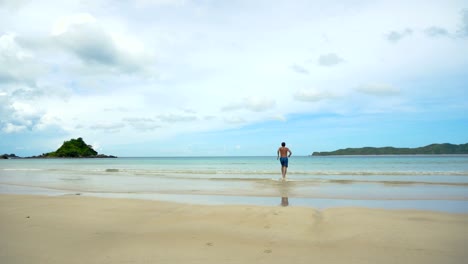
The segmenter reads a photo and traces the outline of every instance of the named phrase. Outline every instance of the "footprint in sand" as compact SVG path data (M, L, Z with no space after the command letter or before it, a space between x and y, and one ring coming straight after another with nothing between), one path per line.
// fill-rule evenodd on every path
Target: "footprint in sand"
M207 242L206 245L209 246L213 246L213 243L211 242Z
M264 250L264 253L272 253L272 250L271 249L268 249Z

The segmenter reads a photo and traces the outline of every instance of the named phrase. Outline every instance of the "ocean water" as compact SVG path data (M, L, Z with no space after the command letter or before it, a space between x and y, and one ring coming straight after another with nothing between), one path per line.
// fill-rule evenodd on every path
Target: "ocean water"
M275 156L269 157L179 157L92 159L20 159L0 160L0 193L9 194L71 195L160 200L202 204L244 204L281 206L306 206L321 209L330 207L353 206L395 209L415 209L462 213L468 213L468 155L442 156L334 156L326 157L294 156L290 158L287 180L282 182L280 165Z

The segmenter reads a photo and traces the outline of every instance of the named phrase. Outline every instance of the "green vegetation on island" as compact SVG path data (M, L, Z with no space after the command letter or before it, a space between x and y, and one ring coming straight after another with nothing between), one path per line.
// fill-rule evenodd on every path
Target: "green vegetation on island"
M468 143L458 145L445 143L443 144L433 144L422 147L414 148L405 148L385 147L377 148L373 147L353 148L340 149L335 151L327 152L313 152L312 156L320 156L343 155L429 155L452 154L468 154Z
M83 139L80 136L79 138L66 141L63 144L60 148L53 152L43 154L39 156L35 156L30 158L116 158L115 156L111 156L100 154L92 148L92 146L85 143Z

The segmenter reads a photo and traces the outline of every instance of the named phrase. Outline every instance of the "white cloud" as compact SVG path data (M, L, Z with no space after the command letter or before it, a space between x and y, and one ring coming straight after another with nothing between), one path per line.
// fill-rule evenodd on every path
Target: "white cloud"
M155 117L163 122L171 123L184 122L189 122L196 121L198 118L196 116L192 115L185 115L175 114L169 113L171 114L166 114L158 115Z
M40 130L38 131L45 130L50 127L60 127L62 124L63 123L61 119L60 118L49 113L45 113L45 114L41 116L38 122L35 127L35 129ZM77 125L78 129L82 127L81 125Z
M318 64L321 66L333 66L341 63L345 61L344 60L334 53L330 53L322 55L318 58Z
M161 125L159 125L157 121L151 118L124 118L123 121L126 122L137 131L151 131L161 127Z
M302 66L295 64L294 63L291 67L291 69L297 73L302 74L307 74L305 75L309 74L309 71L307 69Z
M279 115L275 115L271 117L273 118L271 119L284 122L288 120L287 119L284 115L277 114Z
M135 0L137 6L141 7L145 7L166 6L181 6L185 4L185 3L190 0Z
M55 36L57 36L65 33L71 29L72 27L85 24L94 24L96 23L96 19L91 15L87 13L79 13L73 15L60 18L53 26L51 34Z
M0 3L0 7L5 7L12 10L16 10L22 6L24 4L30 0L1 0Z
M396 43L400 41L402 39L412 35L413 34L413 30L409 28L407 28L401 31L392 31L387 34L386 37L389 42Z
M89 128L93 130L101 130L107 133L117 133L121 131L125 126L124 124L120 123L116 123L104 122L106 123L95 124L90 126Z
M377 96L392 96L400 94L400 93L399 89L387 84L364 84L366 85L361 85L356 88L355 90L361 93Z
M222 111L249 110L255 112L261 112L266 111L275 107L276 103L275 101L270 99L265 98L261 98L247 97L249 98L245 98L241 101L229 104L221 108Z
M5 97L1 96L0 99L1 106L0 107L0 126L3 131L10 133L21 132L27 129L32 129L38 124L41 117L44 114L42 110L37 108L34 104L20 101L16 100L10 97Z
M0 83L24 83L33 86L35 77L42 72L32 52L22 47L17 43L15 34L9 33L0 36Z
M27 129L28 128L24 125L15 125L11 123L8 123L2 128L3 132L8 133L16 133L21 132Z
M243 124L247 122L244 118L240 117L232 116L228 117L225 117L224 120L226 123L231 124Z
M85 66L92 66L104 68L110 71L117 71L125 73L131 73L137 71L142 71L150 61L152 56L144 50L144 47L139 42L128 37L106 31L98 22L94 17L89 14L78 14L60 19L53 27L52 34L58 45L74 55L85 63Z
M451 34L444 28L434 26L427 28L424 31L427 36L432 37L448 36Z
M459 35L463 37L468 37L468 7L467 9L463 9L461 12L461 22L460 27L458 31Z
M294 99L298 101L309 102L315 102L323 100L328 99L336 98L337 96L329 92L322 91L315 89L299 89L294 95Z

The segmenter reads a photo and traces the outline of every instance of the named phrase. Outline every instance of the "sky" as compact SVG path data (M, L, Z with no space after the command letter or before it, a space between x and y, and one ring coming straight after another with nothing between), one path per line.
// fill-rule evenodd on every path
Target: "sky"
M295 155L309 155L316 151L330 151L342 148L371 146L418 147L434 143L468 143L468 3L464 1L402 1L238 0L226 1L204 0L66 0L0 0L0 153L14 153L20 156L32 156L56 150L65 140L81 137L100 153L121 156L227 156L274 155L283 140Z

